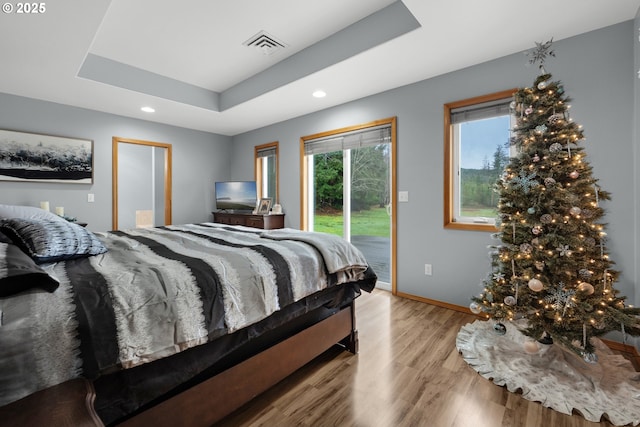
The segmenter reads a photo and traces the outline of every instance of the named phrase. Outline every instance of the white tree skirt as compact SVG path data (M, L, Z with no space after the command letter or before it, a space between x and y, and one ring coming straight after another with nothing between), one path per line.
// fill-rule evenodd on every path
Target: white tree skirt
M546 345L538 344L539 350L533 354L524 351L524 343L531 340L518 331L515 323L505 322L507 333L499 336L493 329L494 322L478 320L462 327L456 339L456 347L466 362L483 377L492 380L496 385L505 386L511 392L521 391L525 399L539 402L544 406L569 415L575 410L584 416L588 421L599 422L603 416L616 426L627 425L638 425L640 421L640 374L635 371L631 363L622 356L613 354L609 348L597 338L591 338L598 358L597 363L587 363L579 356L558 344Z

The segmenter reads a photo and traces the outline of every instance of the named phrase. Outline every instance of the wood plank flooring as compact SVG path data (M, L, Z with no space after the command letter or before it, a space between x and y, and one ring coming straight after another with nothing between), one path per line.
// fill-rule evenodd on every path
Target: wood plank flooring
M475 317L443 308L394 296L385 291L376 290L371 294L364 293L357 301L357 322L360 340L360 354L355 355L336 349L330 350L220 422L216 427L300 426L407 427L411 426L456 427L575 427L612 426L607 420L597 423L589 422L579 415L568 416L529 401L483 378L466 364L455 348L455 339L462 325L475 321Z

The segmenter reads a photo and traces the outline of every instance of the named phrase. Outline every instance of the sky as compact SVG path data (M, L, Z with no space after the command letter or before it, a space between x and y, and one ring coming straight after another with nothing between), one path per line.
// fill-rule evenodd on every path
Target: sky
M493 118L466 122L461 123L461 151L460 167L467 169L482 169L486 158L492 164L494 154L498 145L503 145L509 140L509 134L510 120L509 116L501 116Z

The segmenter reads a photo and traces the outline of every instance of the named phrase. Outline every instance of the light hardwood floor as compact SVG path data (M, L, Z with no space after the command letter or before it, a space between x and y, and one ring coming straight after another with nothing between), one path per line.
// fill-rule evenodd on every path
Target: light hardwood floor
M330 350L216 425L220 427L305 426L401 427L405 426L524 427L565 427L612 426L608 421L593 424L577 414L568 416L529 401L483 378L466 364L455 348L456 335L462 326L475 320L473 316L411 300L393 296L386 291L376 290L371 294L364 293L357 301L357 322L360 340L360 354L355 355L336 349Z

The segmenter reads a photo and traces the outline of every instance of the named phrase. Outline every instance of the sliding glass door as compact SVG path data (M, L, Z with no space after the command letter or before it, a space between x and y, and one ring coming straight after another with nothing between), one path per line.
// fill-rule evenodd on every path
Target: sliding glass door
M392 156L391 125L383 125L345 133L333 134L328 137L310 140L305 142L306 180L307 184L306 229L339 235L351 242L361 250L379 277L378 287L391 289L392 243Z

